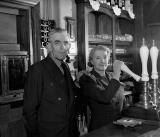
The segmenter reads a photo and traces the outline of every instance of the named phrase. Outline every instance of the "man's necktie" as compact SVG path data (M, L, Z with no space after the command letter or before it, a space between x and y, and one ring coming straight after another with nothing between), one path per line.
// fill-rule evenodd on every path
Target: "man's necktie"
M69 69L63 61L61 64L61 68L62 67L64 74L64 76L66 84L68 97L69 97L69 94L70 90L69 92L70 88L71 84L70 86L71 75Z
M61 65L62 68L64 73L65 80L66 80L70 77L70 73L68 68L64 62L62 62Z

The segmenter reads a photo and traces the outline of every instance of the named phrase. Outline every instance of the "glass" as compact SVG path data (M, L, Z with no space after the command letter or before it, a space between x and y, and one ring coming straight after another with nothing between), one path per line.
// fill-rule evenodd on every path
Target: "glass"
M70 48L71 45L69 41L63 41L65 42L59 41L54 41L53 43L56 48L60 48L62 45L66 50Z

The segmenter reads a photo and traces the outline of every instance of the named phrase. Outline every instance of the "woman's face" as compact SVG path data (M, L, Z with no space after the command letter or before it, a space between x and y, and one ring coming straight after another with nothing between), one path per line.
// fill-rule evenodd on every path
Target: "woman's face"
M92 63L95 70L98 71L105 71L106 70L108 66L108 62L109 60L107 51L99 50L95 51L95 53L93 55L93 59L91 60L91 64Z

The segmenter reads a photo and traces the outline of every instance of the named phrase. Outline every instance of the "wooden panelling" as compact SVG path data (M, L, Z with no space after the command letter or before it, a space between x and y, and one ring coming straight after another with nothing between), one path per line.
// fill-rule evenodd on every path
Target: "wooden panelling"
M14 50L19 51L20 49L20 45L18 44L12 43L10 44L6 43L8 44L4 43L2 44L0 44L0 50L2 51L6 50L5 51L13 50L12 51Z
M0 43L17 43L17 29L16 20L16 16L14 15L4 13L0 13ZM1 10L1 6L0 8Z
M9 14L18 15L19 13L20 12L16 9L14 9L3 7L0 8L0 13L4 13Z

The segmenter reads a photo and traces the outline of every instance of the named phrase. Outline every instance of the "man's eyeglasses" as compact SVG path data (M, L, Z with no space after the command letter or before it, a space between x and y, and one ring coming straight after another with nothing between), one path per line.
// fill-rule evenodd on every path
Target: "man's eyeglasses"
M53 42L53 43L55 47L59 47L64 46L64 48L70 48L70 42L68 41L62 41L64 42L57 40Z

